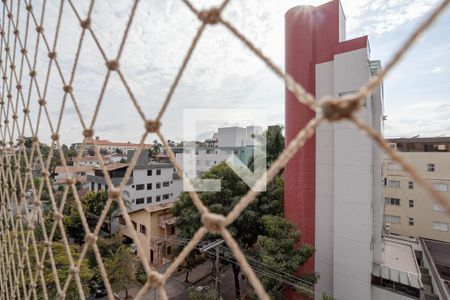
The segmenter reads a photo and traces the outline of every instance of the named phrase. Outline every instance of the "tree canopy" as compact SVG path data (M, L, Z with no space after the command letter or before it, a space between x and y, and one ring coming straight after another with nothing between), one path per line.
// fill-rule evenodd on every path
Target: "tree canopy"
M230 232L244 251L254 252L255 249L261 252L259 257L268 264L275 267L281 267L288 272L292 272L298 269L303 263L307 261L313 252L312 248L308 246L296 249L300 235L294 226L283 218L283 180L282 176L277 176L274 180L268 183L266 191L259 194L242 213L228 228ZM241 198L250 188L224 163L221 163L203 174L202 179L221 179L221 192L200 192L200 197L211 212L224 215L228 214ZM179 237L190 239L198 228L202 226L200 216L188 193L183 193L173 209L173 213L177 218L177 225L180 230ZM188 268L192 267L198 261L195 257L199 253L194 251L187 259ZM204 239L208 241L216 240L219 236L208 234ZM238 265L232 264L236 278L239 273ZM175 254L182 250L182 245L174 248ZM238 290L238 280L235 280L236 290ZM268 288L278 288L279 286L273 285ZM277 240L277 233L282 240Z

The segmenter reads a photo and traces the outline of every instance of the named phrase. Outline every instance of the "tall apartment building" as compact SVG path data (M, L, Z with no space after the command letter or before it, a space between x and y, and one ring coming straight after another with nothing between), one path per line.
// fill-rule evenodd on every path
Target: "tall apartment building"
M155 205L173 201L178 198L182 190L182 181L176 173L172 163L161 163L149 162L148 158L148 154L146 150L142 150L140 158L135 166L122 194L122 197L129 200L132 204L131 211L138 210L150 205ZM90 190L95 192L102 191L108 191L108 186L106 183L103 171L99 168L94 168L95 175L88 175L87 180L89 183ZM122 180L129 166L128 163L107 164L105 167L114 185L118 186ZM129 156L134 155L130 151Z
M320 299L323 292L337 299L419 299L424 292L418 263L415 258L414 247L408 243L382 236L383 214L382 158L381 153L368 136L362 133L350 122L342 121L321 126L288 163L285 170L285 217L297 225L302 235L302 242L315 246L315 255L301 271L317 272L320 276L316 285L316 299ZM336 97L354 93L381 68L380 62L370 58L370 46L367 36L346 40L345 16L339 0L334 0L319 6L301 6L290 9L286 14L286 71L310 93L319 98L328 95ZM295 136L312 118L316 117L316 112L298 101L294 95L286 91L286 139L288 144ZM383 119L383 88L381 84L365 99L363 107L355 114L378 132L382 133ZM295 295L289 293L286 299L296 299Z
M450 233L449 229L450 215L437 203L430 200L430 196L406 173L402 170L400 166L388 158L385 158L384 170L385 182L384 194L385 206L385 221L389 228L390 233L415 238L421 237L431 239L450 242ZM391 146L406 160L426 179L430 181L435 189L450 198L450 137L440 137L436 138L412 138L390 139Z

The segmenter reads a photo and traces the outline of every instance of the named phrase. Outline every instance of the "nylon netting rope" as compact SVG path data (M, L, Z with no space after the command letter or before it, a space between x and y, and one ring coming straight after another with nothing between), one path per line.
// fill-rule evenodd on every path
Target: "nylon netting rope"
M0 61L2 77L0 124L1 144L0 178L1 182L0 233L0 279L1 299L37 299L38 285L44 299L49 299L46 281L43 271L46 259L50 262L58 298L65 299L68 287L74 280L80 300L86 298L80 278L80 269L89 249L93 251L109 297L113 299L111 285L96 241L108 211L114 200L118 203L127 228L136 244L137 253L149 278L135 298L139 300L150 287L155 287L163 300L168 298L164 284L208 232L220 234L231 251L260 299L270 299L234 238L227 229L258 194L259 188L249 190L227 216L218 215L210 212L193 189L189 193L202 218L203 224L162 275L152 268L140 243L121 195L143 148L145 139L152 133L158 136L177 172L187 186L192 187L190 180L186 177L163 133L160 120L167 110L180 80L204 32L211 26L222 26L240 41L272 71L285 82L287 89L295 95L299 101L318 112L317 117L313 119L299 132L265 174L268 181L272 180L321 124L345 119L351 121L371 138L419 184L450 213L450 201L437 191L406 161L395 152L376 131L355 116L365 97L371 93L411 47L417 39L437 18L444 10L450 1L443 0L416 29L385 66L352 96L317 99L277 66L233 25L222 17L222 11L228 6L229 0L223 1L221 5L207 10L197 10L189 0L182 0L199 20L200 24L157 115L152 119L146 115L120 66L124 47L140 1L133 1L116 55L112 58L108 57L104 47L92 27L94 0L90 2L86 15L81 15L71 0L58 2L57 18L44 24L48 3L44 0L37 11L29 1L3 0L0 38ZM116 72L130 100L143 122L143 132L139 145L119 186L114 185L107 171L97 143L93 137L96 120L112 72ZM109 197L94 229L90 229L75 185L74 174L70 172L59 141L62 118L67 107L67 102L71 102L83 130L83 139L74 164L78 166L87 142L91 142L109 189ZM73 92L81 52L87 35L91 36L100 53L107 71L94 110L91 122L87 122L83 117L82 110ZM70 76L64 76L56 48L61 29L61 21L65 10L72 10L79 22L81 32ZM62 220L64 206L71 190L85 233L85 242L76 258L72 253ZM65 172L72 174L66 181L61 201L56 200L49 174L51 159L53 151L58 151ZM61 240L70 265L66 281L61 282L55 262L52 244L53 236L58 229L61 235ZM52 77L64 92L55 124L52 120L47 104L48 88ZM48 191L54 220L49 234L45 228L41 197L45 187ZM45 160L39 141L39 129L42 122L47 122L51 133L51 147ZM39 108L35 125L30 118L30 101L38 101ZM38 64L38 51L47 51L49 60L46 65ZM25 128L31 132L32 140L31 152L25 149ZM33 167L36 163L42 171L38 187L34 182ZM42 248L34 233L35 226L40 226L43 235ZM30 212L25 192L32 189L33 205ZM52 39L46 32L50 26L55 34ZM30 40L32 30L36 31L34 42ZM261 179L254 186L261 187L265 181ZM18 141L18 150L13 146Z

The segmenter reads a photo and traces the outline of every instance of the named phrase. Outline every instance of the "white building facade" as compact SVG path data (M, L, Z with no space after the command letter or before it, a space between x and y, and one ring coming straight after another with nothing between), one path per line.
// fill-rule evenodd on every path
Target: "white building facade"
M319 278L316 287L316 299L322 299L322 293L327 293L337 299L353 300L366 299L415 299L421 289L420 272L415 261L412 247L400 246L396 241L389 241L388 247L383 239L383 212L382 159L381 152L368 136L360 131L351 122L343 121L322 125L288 163L285 170L285 217L297 225L302 234L302 242L315 246L315 255L301 271L319 273ZM340 1L334 0L317 7L305 6L294 7L286 13L286 70L309 92L319 99L325 96L338 97L355 93L381 68L380 61L371 61L369 44L367 36L346 40L345 16ZM316 112L298 101L292 93L286 92L286 140L288 144L310 120L316 117ZM383 123L383 91L381 85L365 98L361 108L355 115L382 135ZM399 287L403 284L410 295L405 295L387 287L386 282L395 282ZM395 264L395 255L402 255L406 268ZM390 274L396 272L397 278L386 278L386 271ZM405 276L416 280L398 281Z
M182 190L182 181L176 173L172 163L149 163L145 164L137 164L133 170L132 175L129 179L121 196L126 200L129 200L131 207L131 211L140 209L150 205L156 205L168 202L175 201L179 197ZM95 192L102 191L108 191L108 187L106 184L102 170L98 168L95 171L95 175L87 178L90 190ZM112 181L115 186L119 185L122 180L127 168L129 167L129 164L112 164L107 166L107 169Z
M185 147L181 153L176 153L176 158L178 163L183 166L187 176L193 178L200 176L204 172L208 171L212 167L226 160L233 155L237 156L246 166L253 153L254 146L256 145L255 138L263 133L263 128L260 126L248 126L246 127L224 127L218 128L218 133L213 134L216 139L217 137L217 147L200 147L196 148L192 147Z

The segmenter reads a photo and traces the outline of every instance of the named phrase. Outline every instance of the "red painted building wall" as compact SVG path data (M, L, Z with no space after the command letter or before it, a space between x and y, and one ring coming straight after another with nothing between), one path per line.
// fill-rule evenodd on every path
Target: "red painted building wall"
M285 16L285 31L286 71L311 94L315 95L315 64L332 60L336 46L339 42L339 1L335 0L318 7L308 6L295 7L287 12ZM315 189L316 183L315 179L316 173L315 167L316 155L315 136L312 136L296 154L287 165L285 172L285 217L297 225L302 234L301 242L315 245ZM286 140L288 144L307 123L311 119L315 117L315 112L305 105L300 103L293 94L286 90L285 108L286 114ZM309 272L314 271L314 259L312 258L305 267L304 271Z

